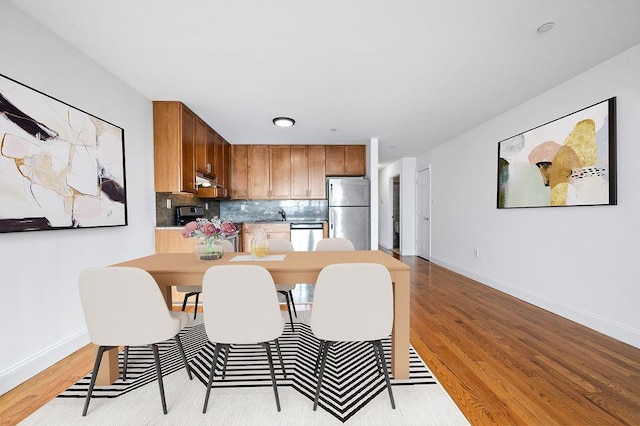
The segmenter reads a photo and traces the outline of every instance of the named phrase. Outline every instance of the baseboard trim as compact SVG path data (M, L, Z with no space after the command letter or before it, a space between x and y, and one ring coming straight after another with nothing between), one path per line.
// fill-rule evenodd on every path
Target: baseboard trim
M68 337L65 339L47 348L16 364L5 370L0 372L0 396L48 368L86 345L90 342L88 331L85 329Z
M438 265L500 291L544 309L570 320L578 323L613 338L640 349L640 331L619 323L573 306L536 294L524 291L456 266L435 257L431 257L430 261Z

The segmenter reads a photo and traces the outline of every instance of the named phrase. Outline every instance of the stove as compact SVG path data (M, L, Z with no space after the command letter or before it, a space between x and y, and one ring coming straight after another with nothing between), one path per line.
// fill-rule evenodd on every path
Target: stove
M187 223L195 220L204 217L204 208L197 206L180 206L175 208L175 224L179 226L183 226Z

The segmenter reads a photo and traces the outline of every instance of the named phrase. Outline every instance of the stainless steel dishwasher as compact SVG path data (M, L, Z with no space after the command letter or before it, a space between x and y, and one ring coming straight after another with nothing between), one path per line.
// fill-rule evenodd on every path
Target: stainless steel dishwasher
M313 251L318 241L323 239L323 223L307 223L297 222L290 224L290 229L291 241L295 251Z

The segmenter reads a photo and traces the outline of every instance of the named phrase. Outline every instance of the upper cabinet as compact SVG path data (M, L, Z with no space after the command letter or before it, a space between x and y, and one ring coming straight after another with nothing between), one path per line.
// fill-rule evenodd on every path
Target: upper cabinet
M331 175L350 176L364 176L366 171L365 146L350 146L348 152L343 145L338 148L340 171L329 174L331 158L329 152L330 146L320 145L232 145L232 156L231 199L326 199L326 177ZM346 167L345 155L349 156L348 167Z
M231 174L230 195L232 199L248 199L248 145L231 145Z
M154 148L155 192L182 192L197 193L200 198L228 198L228 186L230 182L230 153L229 144L218 134L181 102L175 101L153 101L154 117ZM197 172L212 178L217 178L217 183L222 187L198 187L195 182Z
M291 195L290 187L291 177L291 147L288 145L248 145L248 199L289 199Z
M268 199L270 187L269 182L269 145L249 145L248 150L248 199Z
M291 146L287 145L269 145L269 190L270 198L279 199L291 199Z
M231 184L231 147L230 143L220 136L219 138L220 150L220 160L218 164L218 182L223 188L223 198L227 199L230 197L230 193L229 189Z
M216 133L206 125L207 124L198 117L195 122L195 151L196 171L211 176L215 176L213 168L214 148L213 142L209 136L210 132Z
M326 199L325 180L327 176L366 176L366 145L231 145L181 102L173 101L153 101L154 119L155 192L183 192L196 193L201 198L266 199ZM218 187L200 188L196 185L196 172L216 178Z
M291 199L326 199L325 168L325 145L291 145Z
M187 192L196 193L195 176L195 141L196 115L180 102L153 101L154 121L154 173L155 192Z
M366 175L366 145L328 145L326 148L326 176L362 176Z

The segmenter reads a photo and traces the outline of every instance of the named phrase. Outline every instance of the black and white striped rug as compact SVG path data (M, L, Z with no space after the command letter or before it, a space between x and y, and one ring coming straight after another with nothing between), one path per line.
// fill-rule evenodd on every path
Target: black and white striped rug
M384 377L378 373L373 347L367 343L337 343L330 349L320 397L319 406L342 422L346 421L380 393L384 391ZM273 350L278 387L291 387L312 401L317 381L314 370L319 344L306 323L297 322L293 333L288 323L279 341L284 361L287 377L283 376L276 354ZM217 370L213 384L215 388L229 388L272 387L265 349L258 345L234 345L230 352L225 379L221 380L222 356L218 361ZM112 386L94 388L94 398L114 398L132 391L155 381L155 370L151 349L144 347L132 348L129 352L129 359L126 382L120 377ZM207 339L203 324L197 323L184 329L180 335L191 367L196 377L206 386L213 356L213 346ZM437 382L419 356L410 347L410 378L406 380L391 380L393 387L417 385L433 385ZM163 376L172 373L185 374L181 358L174 341L170 340L160 345ZM89 374L57 398L85 398L90 379ZM383 342L388 365L390 358L390 338ZM403 403L396 399L397 404Z

